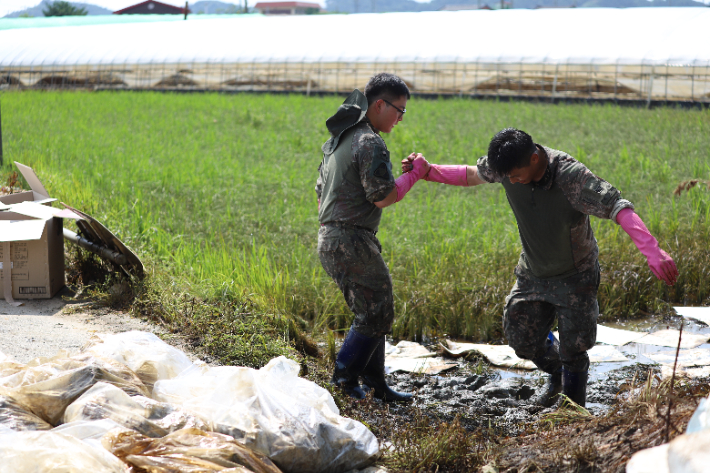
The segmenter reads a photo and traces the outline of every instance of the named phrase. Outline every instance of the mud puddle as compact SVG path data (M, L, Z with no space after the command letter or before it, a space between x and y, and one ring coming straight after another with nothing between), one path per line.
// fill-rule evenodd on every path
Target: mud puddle
M540 420L541 416L556 411L558 407L544 408L535 402L536 395L542 392L548 374L538 371L502 369L486 364L484 360L476 359L465 361L459 359L461 365L453 370L434 376L395 373L388 376L389 382L398 390L415 393L415 400L412 407L434 414L444 420L450 420L458 416L467 429L490 428L505 436L515 436L521 434L527 426ZM619 400L619 395L644 382L650 374L661 377L661 366L645 356L654 353L674 350L673 348L636 343L632 343L616 348L630 360L623 362L591 363L587 393L587 410L594 416L604 416ZM678 329L682 318L650 317L633 323L604 323L609 327L648 332L665 329ZM691 320L684 320L683 333L695 333L710 334L710 327ZM710 350L710 342L699 346ZM389 410L409 409L395 406Z

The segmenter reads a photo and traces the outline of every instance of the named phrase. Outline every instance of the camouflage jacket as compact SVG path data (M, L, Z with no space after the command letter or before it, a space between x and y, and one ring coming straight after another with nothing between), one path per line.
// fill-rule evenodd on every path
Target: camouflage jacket
M367 110L367 103L363 94L356 90L327 122L331 137L323 146L324 157L321 163L315 189L320 201L319 212L319 220L321 224L339 223L377 231L382 212L374 203L382 200L390 194L395 186L389 154L385 142L372 127L363 112L359 114L353 113L353 106L344 108L348 101L354 101L360 109ZM349 114L343 119L339 119L339 115Z
M598 259L598 248L589 219L589 215L616 221L616 214L625 207L633 208L633 203L621 198L620 192L609 183L593 174L585 165L563 152L538 145L548 156L548 166L545 174L540 181L527 184L512 184L506 176L497 175L490 169L486 155L479 159L477 165L479 175L484 181L500 183L504 186L509 203L515 215L523 248L518 265L526 272L538 278L550 279L567 277L592 268Z

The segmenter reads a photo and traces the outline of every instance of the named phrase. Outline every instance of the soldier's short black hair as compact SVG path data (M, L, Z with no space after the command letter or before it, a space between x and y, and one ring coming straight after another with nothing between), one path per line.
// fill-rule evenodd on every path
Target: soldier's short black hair
M408 87L404 81L399 77L393 74L383 72L372 76L365 87L364 94L366 97L369 105L380 99L395 100L405 95L409 99L411 95Z
M530 163L531 157L536 148L531 136L524 131L513 128L505 128L496 134L491 141L488 150L488 161L490 168L497 174L506 176L515 169L527 167Z

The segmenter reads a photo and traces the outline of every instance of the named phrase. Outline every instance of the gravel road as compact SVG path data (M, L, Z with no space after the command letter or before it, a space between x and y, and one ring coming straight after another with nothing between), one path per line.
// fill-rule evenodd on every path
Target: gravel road
M14 307L0 299L0 352L22 363L26 363L39 356L54 356L61 349L77 352L91 337L94 333L116 333L134 330L148 331L158 334L165 332L151 323L142 321L122 312L97 309L87 310L88 303L71 303L63 300L61 296L70 292L65 288L53 299L26 300L22 306Z

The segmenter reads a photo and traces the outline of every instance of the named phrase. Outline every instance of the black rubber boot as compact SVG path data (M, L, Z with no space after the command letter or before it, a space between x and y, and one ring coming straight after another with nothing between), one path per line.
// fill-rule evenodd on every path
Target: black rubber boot
M378 347L379 339L367 337L357 332L351 328L348 333L341 347L336 360L334 373L331 382L343 389L346 394L356 399L363 399L366 395L366 391L360 386L358 378L367 365L371 357L373 352Z
M562 391L562 365L559 353L559 342L550 331L546 341L547 349L544 355L531 361L540 369L550 375L542 391L533 398L532 402L546 407L550 407L556 403L558 394Z
M586 407L586 392L588 377L588 371L578 372L572 372L567 370L567 368L563 367L562 372L562 379L563 393L571 400L582 407Z
M382 336L379 343L373 352L369 362L361 374L363 380L363 384L374 390L374 397L387 402L398 401L411 401L413 398L412 394L406 393L402 393L392 390L387 384L385 377L385 336Z

